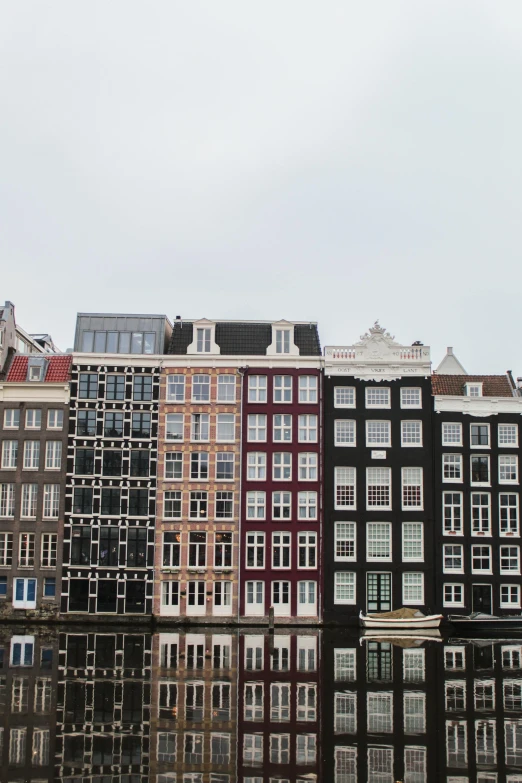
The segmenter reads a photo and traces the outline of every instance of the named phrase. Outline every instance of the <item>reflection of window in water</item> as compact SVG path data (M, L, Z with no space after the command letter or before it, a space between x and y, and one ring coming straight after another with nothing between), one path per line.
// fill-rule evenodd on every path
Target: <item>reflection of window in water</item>
M475 670L491 669L494 665L494 652L493 645L489 645L482 647L473 647L473 660Z
M187 683L185 689L185 717L187 721L196 722L202 722L204 714L204 683Z
M390 692L375 692L367 694L367 732L380 734L385 733L392 733L393 729L393 694Z
M346 691L344 693L336 692L334 696L334 730L336 734L355 734L357 730L357 693Z
M377 642L369 641L367 644L367 682L384 681L392 681L393 677L392 672L392 647L391 643L385 642Z
M123 662L125 668L135 668L142 669L144 665L144 639L143 635L132 636L127 634L124 638L124 658Z
M114 635L109 636L105 635L97 635L95 642L95 668L115 668L115 663L116 639Z
M317 667L317 636L301 636L297 635L297 669L301 672L307 671L309 672L316 671Z
M176 762L177 737L177 733L171 732L158 732L157 756L157 760L165 762Z
M230 764L230 757L231 739L230 734L216 733L211 733L211 762L214 764Z
M475 748L477 764L496 764L496 720L477 720L475 723Z
M203 634L199 636L187 636L186 647L186 667L189 668L204 669L205 638Z
M522 764L522 720L517 720L515 721L505 721L504 727L505 735L505 743L506 753L505 760L507 765L518 765Z
M296 738L296 763L299 765L307 765L316 763L317 743L315 734L298 734Z
M65 722L72 724L83 724L85 720L86 696L86 686L84 682L72 680L66 681L65 702Z
M317 720L317 712L316 707L317 701L315 684L301 684L297 683L297 721L302 722L312 722Z
M232 637L229 635L213 635L212 638L213 662L213 669L228 669L231 665L231 657Z
M290 636L283 636L281 637L276 637L273 642L273 650L271 650L271 669L274 671L288 671L290 667Z
M479 711L486 710L491 710L495 709L495 680L474 680L474 702L475 710Z
M502 669L518 669L522 668L522 646L516 645L504 645L501 647Z
M444 663L446 671L464 671L465 667L465 646L450 646L444 648Z
M463 680L452 680L445 683L445 710L451 712L466 710L466 682Z
M413 783L424 783L427 779L427 749L422 747L410 747L406 746L404 750L404 771L405 773L404 780Z
M177 668L178 662L179 642L179 638L178 634L160 634L160 666L167 668Z
M334 649L334 677L335 681L345 681L352 682L356 680L356 650L352 648L348 648L344 649Z
M403 649L403 681L408 683L415 682L424 682L425 678L425 649Z
M230 707L231 697L230 699L231 688L230 684L224 683L214 683L212 686L212 721L230 721Z
M393 748L384 746L368 747L368 779L378 781L381 783L393 783L393 760L394 752Z
M159 703L158 716L164 719L177 720L177 700L178 694L177 683L169 682L160 682L159 689Z
M87 635L67 635L67 666L71 668L80 669L86 668L87 664Z
M335 783L357 783L357 748L353 747L341 747L339 746L335 748Z
M522 710L522 680L504 680L503 685L503 697L504 709L508 711L515 710Z
M247 636L245 639L245 669L248 671L262 671L264 667L263 657L264 647L264 636Z
M290 720L290 684L284 683L272 683L270 691L271 695L271 706L270 719L274 722L286 722Z
M244 721L262 721L264 716L264 687L263 683L253 682L251 683L245 683L244 690Z
M204 735L199 733L185 733L184 740L184 760L185 764L203 764L203 739Z
M467 756L467 726L466 721L446 721L446 745L447 767L466 767L468 763Z
M404 731L407 734L418 734L426 732L426 697L424 693L416 692L405 692L403 699Z

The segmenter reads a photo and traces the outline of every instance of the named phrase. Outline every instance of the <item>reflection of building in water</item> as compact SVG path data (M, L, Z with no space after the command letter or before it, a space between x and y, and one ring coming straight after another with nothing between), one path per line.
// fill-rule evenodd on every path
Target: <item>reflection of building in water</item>
M383 639L360 639L337 631L333 633L326 631L325 636L323 703L334 707L323 712L323 729L325 740L325 779L339 783L354 783L365 780L381 783L393 783L398 780L408 783L424 783L430 780L438 780L437 737L436 682L431 674L435 671L437 650L436 644L426 646L407 639L401 647Z
M320 656L321 632L263 634L246 632L240 636L240 646L238 690L238 779L244 783L263 783L292 780L298 783L309 783L321 780L320 703Z
M105 633L69 633L60 635L60 651L57 708L56 777L70 782L95 777L99 783L117 782L136 783L148 780L150 707L151 639L150 634L110 634Z
M150 777L151 783L185 782L190 783L235 783L237 734L237 633L221 633L217 627L214 632L207 628L196 633L162 633L154 635L152 661L155 675L152 688L151 711L151 760Z
M1 780L37 780L52 779L54 770L56 672L57 668L57 638L56 634L35 631L30 635L16 631L7 633L4 629L0 638L0 708L2 717L0 724Z
M522 783L522 642L504 642L493 644L492 639L470 644L456 641L443 646L440 665L440 681L445 687L437 689L444 717L444 732L446 748L445 763L448 783L462 783L472 780L482 783Z

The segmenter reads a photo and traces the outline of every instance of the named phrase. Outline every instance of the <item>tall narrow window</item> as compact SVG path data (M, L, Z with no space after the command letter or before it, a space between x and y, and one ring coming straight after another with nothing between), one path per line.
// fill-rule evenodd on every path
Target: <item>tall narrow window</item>
M402 468L402 505L403 509L415 508L419 509L423 509L423 473L422 468Z
M356 509L356 469L349 467L335 467L335 509Z
M1 465L2 469L14 469L17 467L18 451L18 440L4 440L2 446L2 463ZM39 447L38 441L30 443L37 443Z
M374 508L391 509L391 468L367 468L367 504L368 508Z

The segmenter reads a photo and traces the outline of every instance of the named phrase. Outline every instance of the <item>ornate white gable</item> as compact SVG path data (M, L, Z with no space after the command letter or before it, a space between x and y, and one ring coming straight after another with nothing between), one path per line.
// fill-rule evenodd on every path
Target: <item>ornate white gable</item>
M393 380L406 376L428 376L431 372L430 348L419 344L408 346L401 345L376 321L366 334L361 335L360 341L350 346L328 346L324 348L325 360L325 372L330 375L347 375L366 380Z

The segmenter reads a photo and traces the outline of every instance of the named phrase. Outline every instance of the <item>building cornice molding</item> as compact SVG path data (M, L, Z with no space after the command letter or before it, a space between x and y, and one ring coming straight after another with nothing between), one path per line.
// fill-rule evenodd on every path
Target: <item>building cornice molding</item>
M52 403L69 404L70 396L69 384L61 382L57 383L47 382L40 383L30 382L6 382L0 384L0 402L33 402Z
M476 398L457 396L436 395L434 398L434 409L436 413L447 412L456 412L477 417L485 417L502 413L522 415L522 398L518 397L480 397Z

